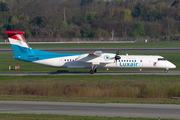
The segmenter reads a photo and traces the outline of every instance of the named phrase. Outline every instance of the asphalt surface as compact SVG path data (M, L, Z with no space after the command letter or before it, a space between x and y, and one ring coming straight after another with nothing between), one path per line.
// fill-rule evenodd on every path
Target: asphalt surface
M92 74L95 75L180 75L180 71L170 71L167 73L166 73L163 71L99 71L99 72ZM61 71L63 72L0 72L0 76L20 76L35 75L93 75L88 72L73 72L63 71L65 72Z
M180 52L180 48L131 48L127 49L129 48L120 49L114 48L115 49L111 48L109 49L39 49L41 50L53 52L60 53L86 53L98 51L103 51L104 53L107 52L117 52L115 51L119 50L119 52ZM0 49L0 53L13 53L12 49Z
M165 118L169 118L180 119L180 105L176 105L156 104L132 104L112 103L99 104L97 103L76 103L56 102L39 102L19 101L0 101L0 113L25 113L46 114L51 114L68 115L72 115L93 116L104 116L113 117L117 116L124 117L134 117L153 118L157 118L158 120L158 117Z

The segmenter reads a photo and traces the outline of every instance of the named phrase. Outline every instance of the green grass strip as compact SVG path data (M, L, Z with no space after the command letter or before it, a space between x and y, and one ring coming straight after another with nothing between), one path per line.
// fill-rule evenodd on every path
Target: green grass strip
M165 42L149 42L147 43L143 42L127 43L54 43L38 44L30 44L31 47L35 49L62 49L79 48L179 48L180 44L180 42L178 41L170 41L172 42L167 41ZM11 49L11 48L10 44L0 44L0 49Z
M130 103L147 104L180 104L180 101L178 100L169 99L157 98L147 98L149 99L141 98L109 98L111 97L107 98L78 98L64 97L56 97L40 96L36 96L16 95L0 95L0 100L11 101L38 101L55 102L72 102L89 103ZM60 98L60 100L58 99Z
M1 118L0 119L3 120L156 120L159 118L136 118L128 117L130 118L118 117L108 117L92 116L77 116L63 115L59 115L43 114L14 114L0 113ZM174 119L163 119L163 118L160 120L176 120Z

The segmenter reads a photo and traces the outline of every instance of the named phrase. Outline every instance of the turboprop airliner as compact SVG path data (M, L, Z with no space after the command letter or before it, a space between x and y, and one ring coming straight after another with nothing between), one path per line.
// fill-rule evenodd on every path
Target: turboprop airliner
M85 54L81 53L56 53L45 51L33 49L30 47L28 43L22 35L26 33L22 31L5 31L5 34L7 34L9 40L13 50L14 54L13 58L20 60L34 63L49 66L55 67L70 68L90 68L90 74L93 74L97 72L97 68L108 68L106 69L113 68L127 68L148 69L165 69L164 73L165 72L169 72L167 71L172 68L177 68L174 64L167 60L163 57L158 55L154 56L150 55L127 55L129 54L123 55L119 55L119 51L115 54L111 53L104 53L101 51L96 51L93 53L89 53Z

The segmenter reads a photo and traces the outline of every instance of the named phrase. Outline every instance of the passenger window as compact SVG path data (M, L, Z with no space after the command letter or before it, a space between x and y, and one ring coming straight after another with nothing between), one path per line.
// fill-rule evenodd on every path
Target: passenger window
M142 60L139 61L142 62Z
M128 60L127 61L128 63Z
M133 63L133 60L132 61Z
M135 61L136 63L136 60Z
M120 61L123 62L123 60Z
M126 62L126 60L123 61Z
M66 61L66 59L63 60Z
M131 62L131 60L128 61Z

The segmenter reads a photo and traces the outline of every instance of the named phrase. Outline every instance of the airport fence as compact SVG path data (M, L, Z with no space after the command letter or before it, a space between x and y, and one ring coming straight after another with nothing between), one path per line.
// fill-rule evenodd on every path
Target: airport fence
M180 41L180 36L168 36L152 37L147 36L145 37L116 37L112 38L108 37L102 38L27 38L26 40L29 42L35 42L39 43L44 42L59 42L80 43L91 43L95 42L99 43L108 42L110 43L113 42L111 43L115 42L113 43L120 42L153 42L170 41ZM0 39L0 42L3 43L9 42L8 39Z

